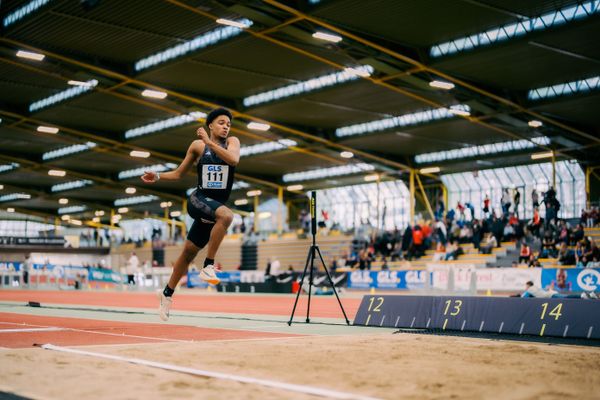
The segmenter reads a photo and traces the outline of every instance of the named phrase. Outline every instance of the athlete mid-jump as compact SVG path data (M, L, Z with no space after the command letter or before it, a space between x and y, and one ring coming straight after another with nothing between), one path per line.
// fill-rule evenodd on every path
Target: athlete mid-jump
M210 136L202 126L196 132L199 139L192 142L183 161L176 170L160 173L147 170L141 178L145 183L153 183L159 180L180 180L197 160L198 186L188 199L188 213L194 220L189 232L182 252L175 263L170 279L163 291L159 293L160 301L159 313L162 320L168 320L174 291L181 278L187 271L189 265L204 246L208 244L206 259L200 274L200 278L216 286L220 281L215 272L214 261L217 251L233 218L233 212L224 205L231 193L235 169L240 159L240 143L237 138L228 136L230 131L232 116L228 109L218 108L208 114L206 121Z

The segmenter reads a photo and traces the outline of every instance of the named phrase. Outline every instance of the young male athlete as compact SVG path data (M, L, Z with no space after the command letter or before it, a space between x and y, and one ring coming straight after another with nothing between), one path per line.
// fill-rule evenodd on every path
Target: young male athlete
M179 180L197 161L198 187L188 198L188 213L194 220L189 232L182 252L175 263L169 282L159 296L160 300L159 315L162 320L168 320L174 291L180 279L187 271L189 265L204 246L208 244L207 254L200 275L201 279L215 285L220 282L214 270L214 258L219 247L233 218L233 212L224 205L231 193L235 170L240 158L240 143L237 138L228 136L231 126L232 115L227 109L217 108L208 114L206 121L210 136L202 126L196 132L199 139L192 142L183 161L175 170L161 173L146 171L141 178L145 183L153 183L159 180Z

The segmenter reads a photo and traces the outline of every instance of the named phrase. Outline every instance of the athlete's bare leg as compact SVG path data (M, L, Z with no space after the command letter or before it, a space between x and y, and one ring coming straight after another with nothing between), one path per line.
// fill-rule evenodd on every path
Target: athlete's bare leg
M201 249L193 244L190 240L186 240L182 252L174 264L173 272L172 273L168 285L170 289L175 289L183 275L187 273L188 267L190 263L194 260L200 250Z
M211 231L207 249L207 254L206 258L210 259L214 259L217 251L222 241L226 234L228 228L233 220L233 213L230 209L225 206L220 206L215 213L216 217L216 221Z

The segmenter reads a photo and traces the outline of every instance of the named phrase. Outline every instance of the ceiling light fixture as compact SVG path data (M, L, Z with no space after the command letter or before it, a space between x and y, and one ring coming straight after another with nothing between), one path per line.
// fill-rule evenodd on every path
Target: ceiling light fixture
M552 158L554 155L553 151L549 151L551 152L547 152L537 153L531 154L531 159L533 160L549 158Z
M268 124L255 122L251 122L247 124L247 128L253 130L266 131L270 129L270 125Z
M441 171L440 167L429 167L427 168L423 168L419 170L419 173L423 174L427 174L438 173Z
M453 83L449 82L434 80L429 83L430 86L436 88L447 90L450 90L454 88L455 86Z
M544 124L541 121L537 120L530 120L527 125L533 128L537 128L542 126Z
M62 170L56 170L52 169L48 171L48 175L58 177L63 177L66 175L66 171Z
M130 152L130 156L138 158L146 158L150 157L151 153L147 151L143 151L133 150Z
M335 43L337 43L343 40L342 36L327 33L319 31L314 33L311 36L317 39L323 40Z
M46 133L55 134L59 132L59 129L55 127L43 126L38 126L37 129L38 132Z
M45 55L43 54L28 51L20 50L16 52L17 57L38 61L42 61L45 57Z
M221 18L216 20L216 23L223 25L225 25L235 27L241 29L245 29L249 28L250 24L243 22L248 20L242 20L242 22L235 21Z
M147 89L140 94L145 97L159 99L163 99L167 97L167 93L165 92L155 90Z

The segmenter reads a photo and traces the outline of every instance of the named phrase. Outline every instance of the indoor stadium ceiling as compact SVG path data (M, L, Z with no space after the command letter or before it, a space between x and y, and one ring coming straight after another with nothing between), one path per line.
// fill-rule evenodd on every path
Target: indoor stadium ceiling
M128 206L132 217L153 214L163 215L160 202L180 204L196 180L192 174L181 181L145 185L138 179L144 167L170 168L182 159L204 114L217 105L231 108L235 118L232 131L246 149L237 170L240 189L234 191L231 200L244 197L249 189L261 189L266 195L276 195L278 187L298 183L308 189L363 182L366 174L380 173L385 178L407 179L409 168L440 167L443 173L529 163L532 153L554 151L557 158L575 159L585 165L596 165L600 128L600 46L600 1L518 0L309 0L287 1L104 0L15 0L1 2L0 79L0 208L48 218L66 213L88 220L97 212ZM348 175L294 181L286 174L355 165ZM488 145L486 149L442 160L425 162L416 155ZM216 22L218 18L245 24L241 29ZM267 131L249 128L250 121L271 125ZM141 95L147 89L164 93L162 99ZM328 40L313 37L316 31L339 37ZM151 153L148 158L131 157L133 150ZM64 176L49 176L48 170L66 171ZM339 156L342 151L354 153L352 159ZM508 150L493 150L500 143L506 143ZM61 197L70 199L67 205L58 204ZM437 178L429 173L423 177L430 182Z

